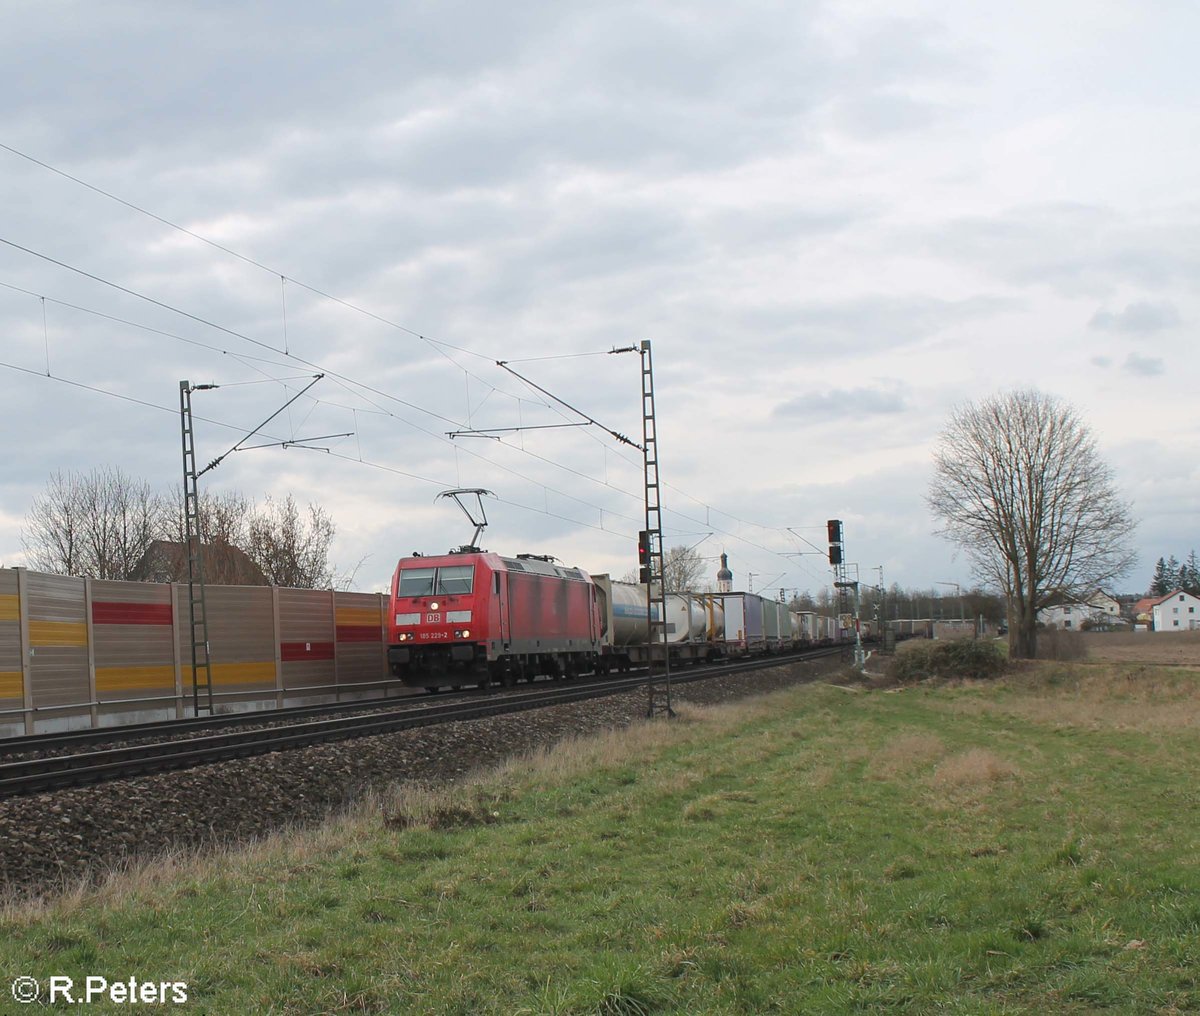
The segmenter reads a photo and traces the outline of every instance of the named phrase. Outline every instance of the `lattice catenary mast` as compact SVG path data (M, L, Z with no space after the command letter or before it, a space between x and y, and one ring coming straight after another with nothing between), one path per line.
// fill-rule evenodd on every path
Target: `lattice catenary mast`
M643 440L645 500L645 528L640 535L639 548L641 579L647 586L647 666L648 716L663 713L669 717L674 716L672 705L662 531L661 500L651 344L649 340L643 340L640 345L642 373ZM662 685L656 684L656 656L661 653Z

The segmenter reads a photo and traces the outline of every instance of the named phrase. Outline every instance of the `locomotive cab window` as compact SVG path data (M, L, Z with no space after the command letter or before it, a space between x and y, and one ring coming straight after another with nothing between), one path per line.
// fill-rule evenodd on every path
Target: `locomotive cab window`
M437 595L470 594L473 588L473 565L447 566L438 569L437 590Z
M397 596L402 597L427 596L433 594L435 568L430 568L401 569Z

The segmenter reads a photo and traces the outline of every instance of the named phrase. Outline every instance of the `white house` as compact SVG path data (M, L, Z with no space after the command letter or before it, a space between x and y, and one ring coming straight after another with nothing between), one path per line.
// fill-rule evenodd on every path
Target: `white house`
M1182 590L1178 589L1152 604L1153 631L1176 631L1200 629L1200 598Z
M1107 621L1110 625L1120 622L1120 606L1117 600L1101 590L1097 590L1087 596L1079 598L1065 598L1054 604L1043 608L1038 613L1038 621L1049 627L1079 630L1086 619L1095 622Z

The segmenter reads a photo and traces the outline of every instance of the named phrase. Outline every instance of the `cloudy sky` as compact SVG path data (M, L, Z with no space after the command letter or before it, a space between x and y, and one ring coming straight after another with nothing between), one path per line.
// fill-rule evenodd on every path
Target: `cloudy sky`
M1200 9L1194 2L803 2L204 4L9 1L0 43L0 362L0 420L5 448L0 496L0 563L21 564L23 516L52 471L112 465L164 488L180 484L179 380L222 384L195 396L199 458L221 454L321 370L328 376L268 427L262 441L351 432L316 451L273 448L232 455L201 482L251 495L320 501L339 525L333 556L363 590L383 588L399 555L461 544L471 531L438 491L455 486L490 488L488 548L548 553L595 572L630 570L641 509L640 454L590 426L451 440L448 431L568 422L577 419L495 364L498 359L612 429L641 438L639 357L606 350L652 340L668 544L728 553L739 587L815 589L830 579L821 555L826 518L840 517L861 578L922 588L971 576L924 509L931 448L953 405L1031 384L1076 406L1139 519L1140 565L1124 586L1144 590L1156 557L1200 548L1200 427L1196 405L1200 260L1200 83L1193 68Z

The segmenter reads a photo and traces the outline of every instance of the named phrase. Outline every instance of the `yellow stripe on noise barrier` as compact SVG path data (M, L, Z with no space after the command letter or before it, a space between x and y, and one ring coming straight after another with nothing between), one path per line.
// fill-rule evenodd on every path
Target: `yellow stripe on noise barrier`
M19 670L12 672L0 672L0 699L17 699L23 701L24 689L22 674Z
M381 614L378 608L362 608L340 607L335 610L335 623L340 626L371 625L381 625Z
M0 596L0 622L7 621L19 621L20 614L19 605L19 597L14 594L5 594Z
M28 625L30 645L36 647L87 647L87 625L83 622L70 622L36 621L31 620Z
M174 666L112 667L96 669L96 688L98 693L121 691L153 689L174 689Z
M214 685L265 683L274 683L276 672L274 660L264 662L211 664L212 681ZM184 683L190 687L190 662L184 669Z

